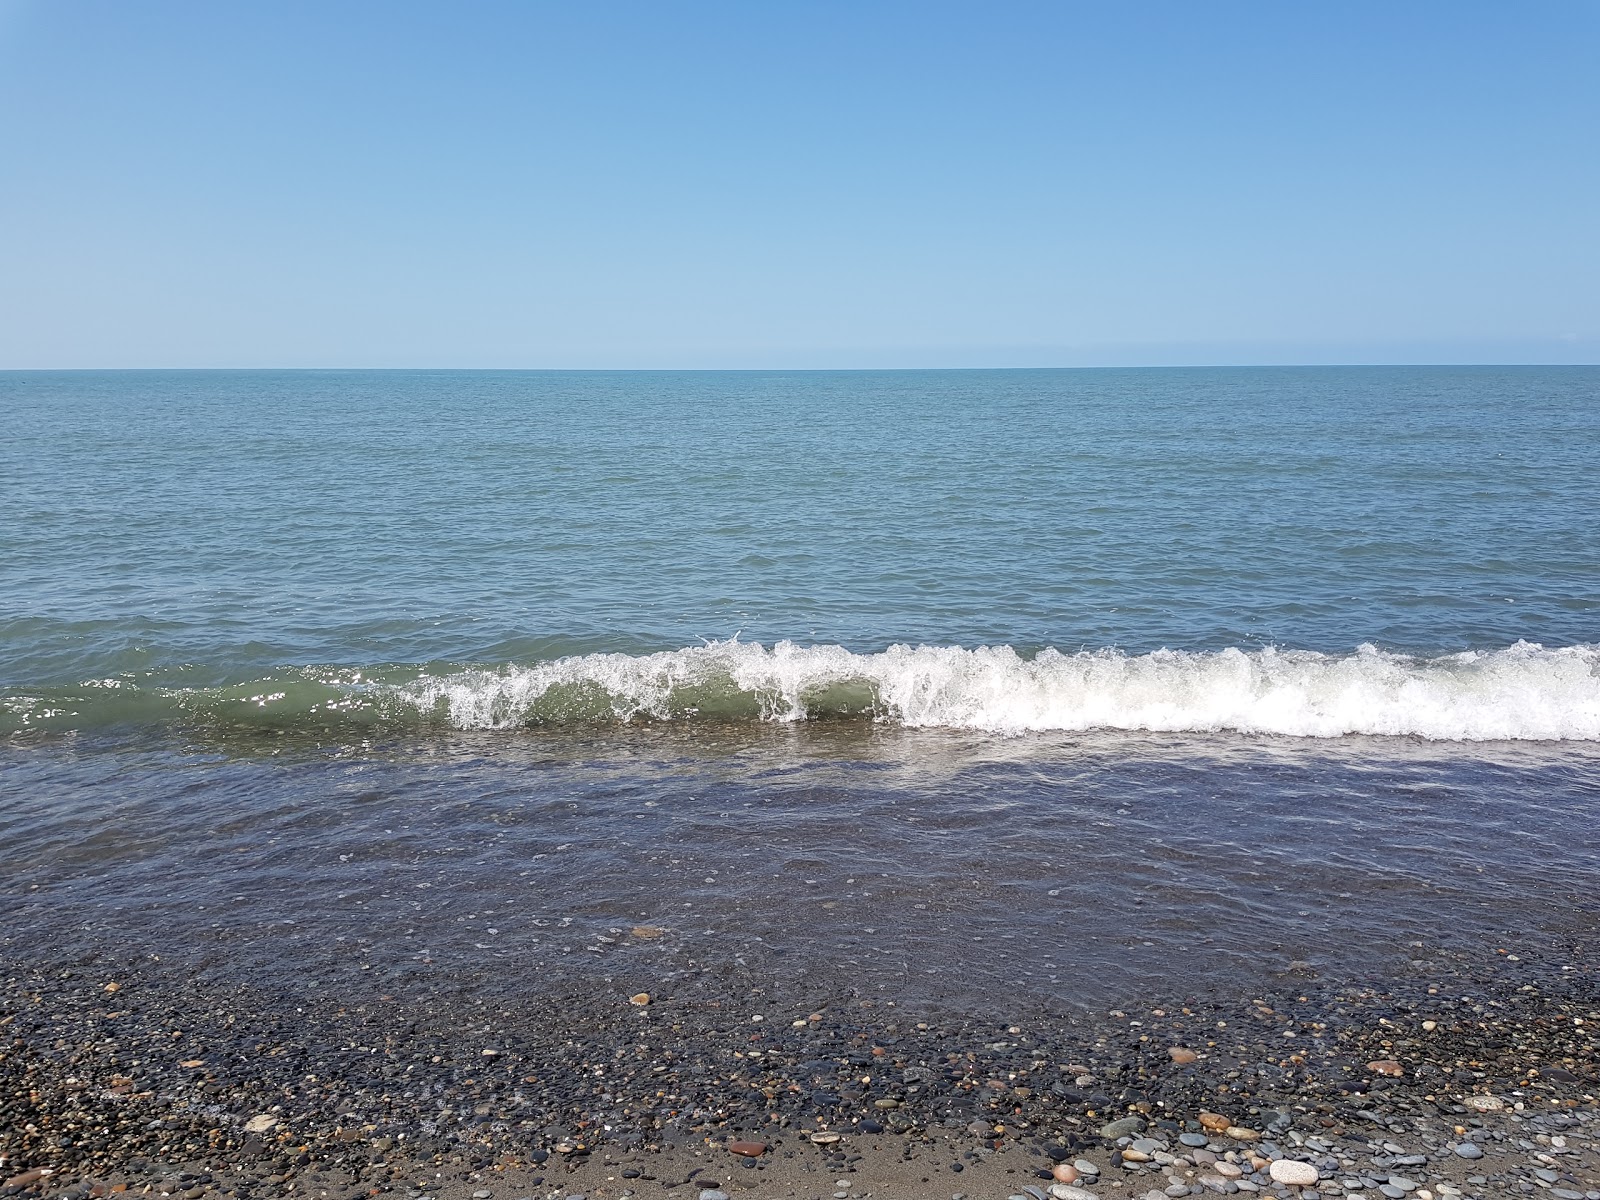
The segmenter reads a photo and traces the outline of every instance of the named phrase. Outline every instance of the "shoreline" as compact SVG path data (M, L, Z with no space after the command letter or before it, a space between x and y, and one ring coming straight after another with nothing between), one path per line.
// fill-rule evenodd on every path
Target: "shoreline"
M0 989L0 1175L7 1194L40 1193L76 1200L97 1188L202 1196L414 1197L691 1195L716 1187L775 1195L1029 1196L1055 1158L1092 1164L1072 1186L1095 1185L1094 1195L1190 1194L1203 1175L1230 1192L1311 1195L1272 1181L1271 1158L1314 1160L1327 1195L1379 1197L1390 1173L1435 1197L1600 1191L1600 991L1589 968L1549 972L1496 960L1441 976L1341 987L1309 979L1275 992L1008 1020L930 1013L907 1001L849 998L803 1012L769 996L655 997L645 1006L606 991L528 996L505 986L432 997L305 998L286 962L280 993L199 981L188 967L150 962L113 967L109 955L89 964L9 971ZM756 1158L728 1152L729 1140L761 1144ZM1219 1114L1236 1135L1201 1124L1201 1113ZM1356 1194L1326 1183L1375 1179ZM1453 1149L1466 1140L1483 1155L1470 1160Z

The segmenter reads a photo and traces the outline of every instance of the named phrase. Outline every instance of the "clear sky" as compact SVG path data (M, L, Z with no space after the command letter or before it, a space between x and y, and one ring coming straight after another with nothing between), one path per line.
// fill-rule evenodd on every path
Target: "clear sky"
M1600 2L1581 0L1047 2L574 0L568 3L316 0L0 0L0 367L286 366L641 367L971 366L1247 362L1600 362Z

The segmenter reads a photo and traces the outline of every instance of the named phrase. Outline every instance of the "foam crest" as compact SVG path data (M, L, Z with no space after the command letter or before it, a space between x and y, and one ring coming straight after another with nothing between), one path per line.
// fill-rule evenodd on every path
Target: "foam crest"
M672 720L701 715L785 721L860 713L909 726L996 732L1116 730L1243 733L1325 738L1352 734L1410 736L1440 740L1600 740L1600 645L1543 649L1522 641L1508 648L1421 659L1363 646L1349 656L1270 649L1209 652L1159 651L1138 656L1107 649L1066 654L1050 648L1029 659L1007 646L973 648L897 645L879 653L859 654L833 645L759 644L730 641L645 655L599 654L413 679L396 690L422 713L460 728L489 729L574 719Z

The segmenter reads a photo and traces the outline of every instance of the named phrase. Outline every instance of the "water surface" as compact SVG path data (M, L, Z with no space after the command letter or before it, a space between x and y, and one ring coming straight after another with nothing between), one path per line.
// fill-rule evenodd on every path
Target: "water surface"
M1425 971L1454 956L1528 949L1550 969L1592 925L1600 882L1600 632L1597 560L1600 368L1388 368L848 373L188 372L0 374L0 500L0 823L7 838L5 947L15 957L176 954L206 974L299 972L306 988L469 988L480 973L701 990L891 991L930 1004L981 1006L998 992L1034 1004L1098 1004L1140 992Z

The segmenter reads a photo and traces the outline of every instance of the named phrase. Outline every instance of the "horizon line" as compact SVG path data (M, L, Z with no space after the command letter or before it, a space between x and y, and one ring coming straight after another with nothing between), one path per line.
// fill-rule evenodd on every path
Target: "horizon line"
M604 373L752 373L867 373L1126 370L1131 371L1190 370L1415 369L1504 369L1565 368L1584 369L1600 367L1600 360L1592 362L1507 361L1503 362L1353 362L1123 363L982 366L711 366L704 367L664 366L415 366L172 366L0 367L0 374L233 372L399 372Z

